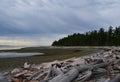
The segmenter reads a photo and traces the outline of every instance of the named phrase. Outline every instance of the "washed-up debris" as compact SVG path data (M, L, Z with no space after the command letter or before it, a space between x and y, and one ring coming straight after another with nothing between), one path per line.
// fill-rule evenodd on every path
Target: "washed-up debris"
M10 79L9 75L10 77L10 72L6 72L8 71L4 72L0 72L0 82L9 82L9 77Z
M5 78L1 73L0 76L0 80L4 79Z
M39 65L35 65L29 64L26 62L24 64L23 68L17 69L19 68L15 68L15 69L11 71L10 78L11 82L120 82L120 50L116 49L104 49L104 50L100 52L93 55L85 56L77 58L73 58L61 61L56 61L47 63L43 63Z

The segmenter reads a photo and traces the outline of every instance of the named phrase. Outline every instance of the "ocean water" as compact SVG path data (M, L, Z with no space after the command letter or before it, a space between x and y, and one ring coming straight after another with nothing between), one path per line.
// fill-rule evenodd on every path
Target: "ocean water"
M31 56L38 55L43 55L43 53L24 53L10 52L1 52L0 54L0 58L8 58L21 57ZM4 50L15 49L19 49L24 47L26 46L12 46L4 45L0 45L0 50Z
M4 53L0 53L0 58L9 58L20 57L24 57L37 55L43 55L43 53L22 53L10 52L5 53L7 52L2 52Z

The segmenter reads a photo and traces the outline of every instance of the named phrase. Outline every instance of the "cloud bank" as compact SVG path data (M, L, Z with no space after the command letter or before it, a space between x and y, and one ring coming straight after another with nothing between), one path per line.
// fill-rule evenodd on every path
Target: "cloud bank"
M68 34L71 34L77 32L83 32L88 31L92 29L97 29L101 27L107 27L111 25L114 26L119 26L120 22L119 24L120 18L119 20L120 12L120 1L118 0L111 0L113 1L107 0L73 0L75 1L71 0L0 0L0 36L5 37L11 36L13 38L17 37L25 39L27 39L22 36L26 36L29 40L30 41L31 37L29 36L32 36L32 38L36 38L34 42L32 39L32 43L34 43L42 45L44 44L45 45L47 43L40 43L41 39L43 39L43 38L48 42L47 45L49 45L52 41ZM50 37L52 38L50 41Z

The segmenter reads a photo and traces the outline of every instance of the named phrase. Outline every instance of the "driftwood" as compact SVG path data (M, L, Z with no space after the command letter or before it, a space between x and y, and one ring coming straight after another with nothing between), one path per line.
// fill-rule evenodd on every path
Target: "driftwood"
M89 65L82 67L75 67L77 68L79 72L83 72L90 69L90 70L98 68L103 68L109 65L107 64L109 63L99 63L101 64Z
M52 78L61 74L63 74L63 72L59 69L61 68L56 68L53 66L51 66L49 70L48 74L45 78L44 80L47 80L45 81L52 79Z
M74 81L76 82L80 82L78 81L83 82L84 82L88 80L89 80L92 75L92 71L87 71L86 73L88 74L78 76L76 80Z
M48 82L70 82L78 76L79 72L76 68L73 68L73 69L69 71L69 72L65 74L61 74Z
M103 63L103 59L95 59L94 62L91 62L90 65L95 65L96 64Z
M33 65L27 63L24 63L24 65L23 69L14 69L11 73L11 78L12 82L87 82L94 82L95 78L97 82L116 82L120 82L120 73L119 75L120 69L120 61L119 57L120 52L117 52L117 54L114 53L117 51L110 49L111 50L104 51L103 50L101 54L101 52L94 55L95 56L90 56L79 58L73 58L62 61L53 62L47 63L42 64L35 68L37 69L38 70L35 70ZM97 81L97 79L101 79L99 80ZM41 68L39 69L36 68Z
M3 79L4 79L4 77L0 72L0 80Z
M112 79L108 82L120 82L120 74L117 75Z
M20 72L20 69L16 68L12 70L11 73L12 74L14 74Z
M102 75L107 74L107 71L108 70L99 68L97 69L92 70L92 75L97 76L98 75Z
M105 63L101 63L99 64L87 66L80 68L76 68L78 69L74 68L67 73L66 74L62 74L56 77L50 81L48 82L57 82L55 81L62 82L70 82L76 78L79 74L79 72L83 72L92 68L92 69L96 68L105 67L109 64ZM85 80L89 77L91 76L87 75L89 76L85 78ZM81 79L82 79L82 78L81 77ZM84 79L83 80L84 82Z
M16 78L12 77L11 80L14 82L21 82L23 80Z
M30 80L36 77L40 74L41 74L41 71L37 71L39 72L36 72L29 77L28 76L28 80Z
M18 77L22 75L23 75L29 71L27 70L25 70L21 72L14 75L14 77Z

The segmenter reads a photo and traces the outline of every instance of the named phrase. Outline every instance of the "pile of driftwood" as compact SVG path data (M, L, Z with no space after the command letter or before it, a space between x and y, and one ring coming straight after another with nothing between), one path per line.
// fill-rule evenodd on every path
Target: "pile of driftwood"
M62 61L56 61L47 63L43 63L39 65L35 66L35 65L28 64L27 62L25 63L24 64L23 68L15 68L15 69L11 71L10 80L13 82L120 82L120 54L119 50L113 49L106 49L102 51L93 55L85 56L78 58L73 58Z

